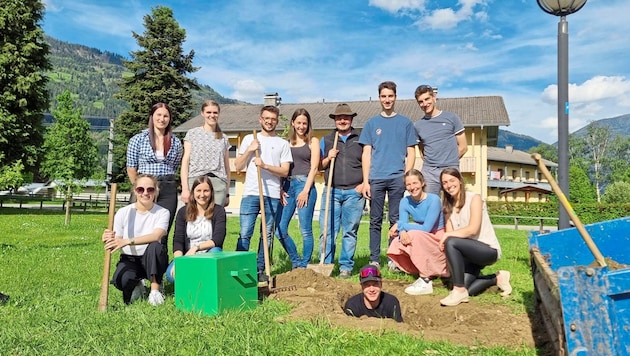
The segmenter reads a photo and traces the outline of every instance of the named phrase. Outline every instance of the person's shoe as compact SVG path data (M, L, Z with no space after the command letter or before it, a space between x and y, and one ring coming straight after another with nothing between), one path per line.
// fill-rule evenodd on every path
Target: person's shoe
M509 271L501 270L498 272L497 281L497 287L503 292L500 294L502 297L506 297L510 295L512 291L512 287L510 283L511 274ZM499 280L499 276L501 276L500 279L500 283Z
M467 290L463 292L459 292L455 290L451 290L451 291L448 296L440 300L441 305L446 306L456 306L460 304L460 303L464 303L469 302L469 295Z
M148 297L148 301L152 306L156 306L160 305L164 303L164 295L158 290L152 290L149 295Z
M412 284L405 289L405 293L412 295L425 295L432 294L433 290L432 281L427 282L426 283L422 277L420 277Z
M395 262L390 260L389 262L388 260L388 269L392 272L398 273L402 272L402 271Z
M0 305L5 303L8 302L9 298L9 296L2 293L0 293Z
M260 288L264 288L269 286L269 277L263 272L259 272L258 275L258 287Z
M352 272L353 271L347 270L341 270L340 269L339 278L343 279L347 279L351 278Z
M380 271L380 263L377 261L371 261L370 260L369 265L374 266L378 268Z
M133 303L136 299L144 298L146 289L145 284L143 279L137 283L137 284L132 291L129 303Z

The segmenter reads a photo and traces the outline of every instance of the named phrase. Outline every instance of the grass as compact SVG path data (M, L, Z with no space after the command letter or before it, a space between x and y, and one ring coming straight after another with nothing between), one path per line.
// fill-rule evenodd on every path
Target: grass
M376 335L356 330L333 328L324 320L313 322L275 321L290 312L290 305L267 299L253 310L229 312L213 317L181 312L175 308L171 294L164 305L155 308L146 303L123 304L120 292L111 286L108 313L97 312L103 257L100 236L107 220L106 213L73 213L72 225L65 227L63 212L32 209L16 209L2 208L0 222L0 260L2 264L1 292L11 295L10 301L0 308L0 353L14 355L37 354L169 354L301 355L358 354L381 355L391 354L474 355L536 355L534 349L508 350L503 348L465 347L425 341L391 331ZM514 297L506 301L517 314L529 311L532 289L525 231L498 230L504 256L492 269L509 269L513 275ZM368 260L367 225L362 223L357 253L357 268ZM238 233L238 217L229 217L225 250L234 250ZM276 244L274 274L288 270L290 265L284 251ZM478 297L481 302L495 304L498 300L493 292ZM412 279L408 276L394 275L384 271L386 278ZM297 237L296 226L292 223L292 230ZM253 239L252 251L258 246ZM295 240L300 250L301 241Z

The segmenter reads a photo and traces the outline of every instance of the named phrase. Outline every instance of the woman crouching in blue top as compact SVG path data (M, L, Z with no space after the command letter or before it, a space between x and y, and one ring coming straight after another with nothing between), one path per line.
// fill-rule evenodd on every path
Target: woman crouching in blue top
M192 187L192 193L189 199L189 203L177 212L173 242L173 254L174 258L193 255L198 253L215 252L221 252L226 234L226 214L223 206L215 204L213 188L210 178L206 176L201 176L194 180ZM174 260L169 265L166 272L167 279L174 284L175 274Z
M421 172L415 169L411 169L404 175L406 189L409 194L400 201L399 220L390 230L389 235L393 239L386 254L400 269L409 274L419 274L419 279L404 290L407 294L416 295L424 295L433 293L432 278L449 276L445 255L441 250L439 244L444 233L444 222L440 198L437 195L425 192L425 181Z

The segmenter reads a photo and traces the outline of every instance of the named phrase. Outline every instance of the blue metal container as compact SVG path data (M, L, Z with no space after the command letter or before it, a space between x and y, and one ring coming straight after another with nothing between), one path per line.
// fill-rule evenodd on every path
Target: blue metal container
M598 248L606 259L608 266L604 267L599 266L576 228L567 229L544 234L532 232L529 237L530 252L536 299L550 336L558 354L575 355L630 355L630 217L627 217L584 226Z

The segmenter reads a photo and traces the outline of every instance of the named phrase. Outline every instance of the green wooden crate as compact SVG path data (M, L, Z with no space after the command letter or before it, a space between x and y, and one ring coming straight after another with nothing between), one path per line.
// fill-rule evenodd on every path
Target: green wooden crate
M175 285L175 304L178 309L210 315L215 315L225 310L231 309L241 310L254 308L258 303L256 252L220 252L218 253L209 253L178 257L175 261L176 280Z

